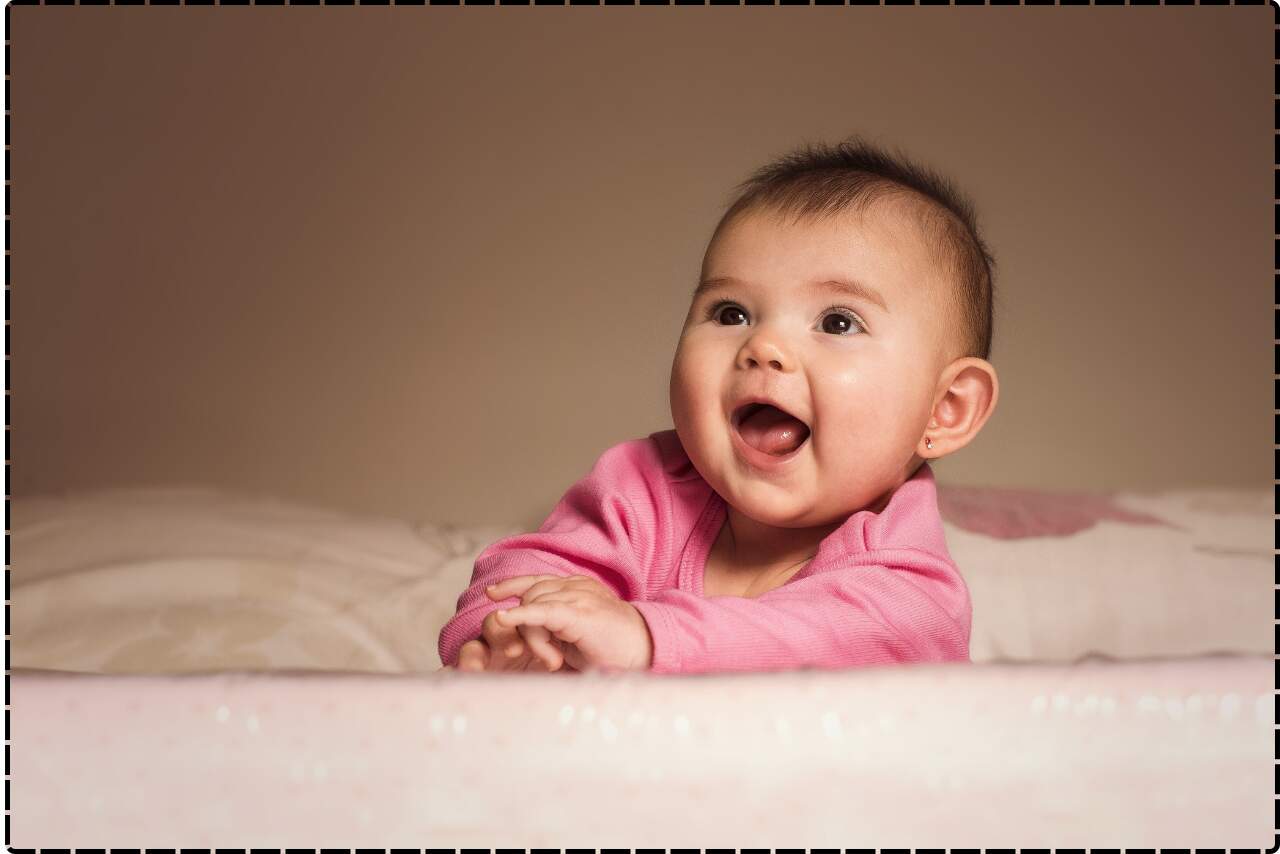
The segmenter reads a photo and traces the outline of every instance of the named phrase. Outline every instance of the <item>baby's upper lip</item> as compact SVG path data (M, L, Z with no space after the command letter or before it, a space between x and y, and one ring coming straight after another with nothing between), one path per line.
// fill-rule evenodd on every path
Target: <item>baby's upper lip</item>
M730 416L732 424L736 427L741 421L744 414L744 408L752 404L767 404L779 409L804 423L806 427L811 427L808 418L802 416L798 408L792 408L788 405L781 402L776 398L768 395L748 395L737 400L730 409Z

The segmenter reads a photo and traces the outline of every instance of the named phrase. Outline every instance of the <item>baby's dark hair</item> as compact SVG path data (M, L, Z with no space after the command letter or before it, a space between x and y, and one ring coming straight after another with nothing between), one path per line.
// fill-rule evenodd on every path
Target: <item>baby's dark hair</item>
M717 224L716 235L738 215L758 210L768 210L796 218L833 216L848 211L863 213L879 199L900 199L914 203L927 241L942 250L940 260L949 267L956 282L951 316L963 355L989 359L993 330L993 271L996 261L979 235L973 205L947 178L912 161L900 151L893 153L853 136L836 145L806 144L762 167L735 189L739 192Z

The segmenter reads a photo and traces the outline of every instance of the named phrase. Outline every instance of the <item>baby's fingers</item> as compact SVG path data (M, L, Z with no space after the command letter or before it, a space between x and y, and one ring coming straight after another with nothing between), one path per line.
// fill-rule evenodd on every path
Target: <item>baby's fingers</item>
M516 607L509 610L499 610L493 613L499 625L526 627L531 625L542 627L548 630L562 641L575 644L581 639L582 631L574 611L566 605L566 601L543 598L537 602Z
M488 666L493 670L516 669L523 663L517 660L526 652L520 634L516 627L503 626L498 623L492 611L482 621L482 638L487 644L492 653Z
M559 578L559 576L542 574L544 575L537 575L514 576L488 586L486 592L492 600L498 601L511 596L522 596L527 589L533 585L540 582Z
M541 626L531 625L518 626L519 633L527 644L531 652L545 667L549 671L553 672L559 669L563 662L563 656L559 649L552 643L550 632Z
M486 669L490 656L490 651L488 646L484 641L477 639L463 644L459 652L457 670L462 671L482 671Z

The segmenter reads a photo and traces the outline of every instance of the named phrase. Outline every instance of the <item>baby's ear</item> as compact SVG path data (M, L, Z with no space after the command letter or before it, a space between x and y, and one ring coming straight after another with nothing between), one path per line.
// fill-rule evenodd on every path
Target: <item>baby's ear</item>
M935 402L928 425L918 444L917 454L926 460L940 458L961 449L975 438L994 410L999 397L999 384L995 368L985 360L974 357L965 357L955 361L946 367L940 377Z

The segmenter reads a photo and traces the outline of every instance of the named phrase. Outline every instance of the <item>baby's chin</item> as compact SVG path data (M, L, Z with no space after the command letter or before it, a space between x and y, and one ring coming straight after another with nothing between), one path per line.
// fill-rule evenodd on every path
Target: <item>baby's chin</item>
M712 487L735 511L759 523L780 528L809 528L841 523L855 513L867 508L879 512L884 508L872 505L884 497L879 489L859 490L857 494L832 494L817 488L815 484L743 480L736 472Z
M779 486L763 484L751 484L745 488L717 490L730 506L739 513L760 524L783 528L796 528L813 527L822 523L820 516L809 496L798 495Z

